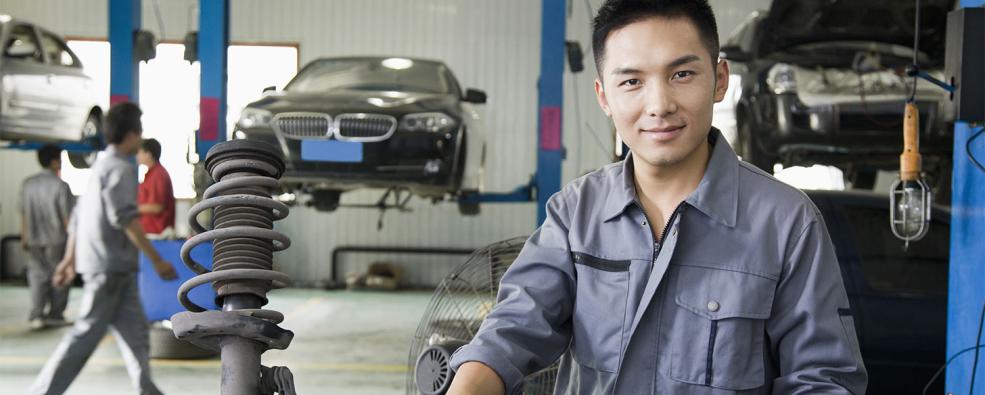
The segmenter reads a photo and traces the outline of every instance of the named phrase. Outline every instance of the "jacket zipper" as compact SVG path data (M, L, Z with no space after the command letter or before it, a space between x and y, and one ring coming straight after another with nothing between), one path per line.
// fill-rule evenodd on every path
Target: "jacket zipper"
M650 264L655 264L661 250L665 243L666 237L671 227L684 204L684 200L678 205L673 212L666 225L658 242L655 235L651 229L651 236L653 244L653 256ZM635 202L641 210L648 224L652 223L639 201Z

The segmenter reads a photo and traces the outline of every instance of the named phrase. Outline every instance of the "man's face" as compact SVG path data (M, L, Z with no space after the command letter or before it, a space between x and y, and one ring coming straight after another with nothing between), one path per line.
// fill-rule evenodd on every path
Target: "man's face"
M127 155L136 155L141 146L142 142L142 130L137 130L139 131L127 133L119 146L120 146L121 151Z
M711 124L714 103L722 100L727 89L728 67L724 61L714 67L709 52L703 44L697 30L689 19L652 17L611 32L607 38L600 80L596 80L595 88L600 106L613 121L620 138L628 145L637 159L656 167L670 167L690 157L706 140Z
M152 158L151 154L142 148L140 148L137 153L137 162L142 165L149 166L152 164Z

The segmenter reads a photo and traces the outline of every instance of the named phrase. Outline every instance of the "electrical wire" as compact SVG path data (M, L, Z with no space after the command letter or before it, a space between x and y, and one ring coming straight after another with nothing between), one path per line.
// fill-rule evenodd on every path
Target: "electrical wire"
M980 348L976 346L974 356L974 361L972 366L971 377L969 388L969 395L973 395L978 363L979 360ZM980 340L982 335L983 328L983 324L985 324L985 303L983 303L982 309L980 314L980 318L977 335L976 339L975 344L980 344Z
M920 0L916 0L914 35L913 55L912 64L915 70L919 70L918 65L919 42L920 30ZM914 102L917 90L917 84L918 76L915 74L913 78L913 85L911 93L910 102Z
M979 345L966 348L956 353L947 360L935 373L923 388L922 395L926 395L930 387L933 383L940 375L945 369L948 366L959 356L967 352L985 347L985 344L979 344Z
M972 134L970 138L966 141L965 148L966 153L971 162L977 167L980 171L985 172L985 167L982 163L978 161L973 152L971 147L974 140L982 135L985 131L985 125L976 132Z

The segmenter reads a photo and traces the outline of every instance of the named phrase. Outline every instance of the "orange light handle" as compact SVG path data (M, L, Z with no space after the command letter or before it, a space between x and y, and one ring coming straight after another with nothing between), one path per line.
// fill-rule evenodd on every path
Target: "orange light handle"
M915 103L907 102L906 104L903 124L904 140L903 152L900 157L900 179L903 181L916 181L919 179L922 167L922 159L919 150L919 116L918 109Z

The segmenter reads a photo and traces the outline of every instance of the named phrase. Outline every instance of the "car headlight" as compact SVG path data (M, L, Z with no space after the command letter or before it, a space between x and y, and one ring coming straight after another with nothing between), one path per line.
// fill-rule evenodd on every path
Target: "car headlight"
M427 113L419 113L406 115L401 119L400 126L400 130L414 132L422 131L433 132L445 132L451 130L455 125L455 121L449 116L443 113L437 112L431 112Z
M269 125L273 116L271 112L265 110L252 108L245 108L242 112L238 123L243 128L265 127Z
M788 64L778 63L771 68L768 74L767 83L775 94L793 93L797 93L797 84L796 71L794 67Z

